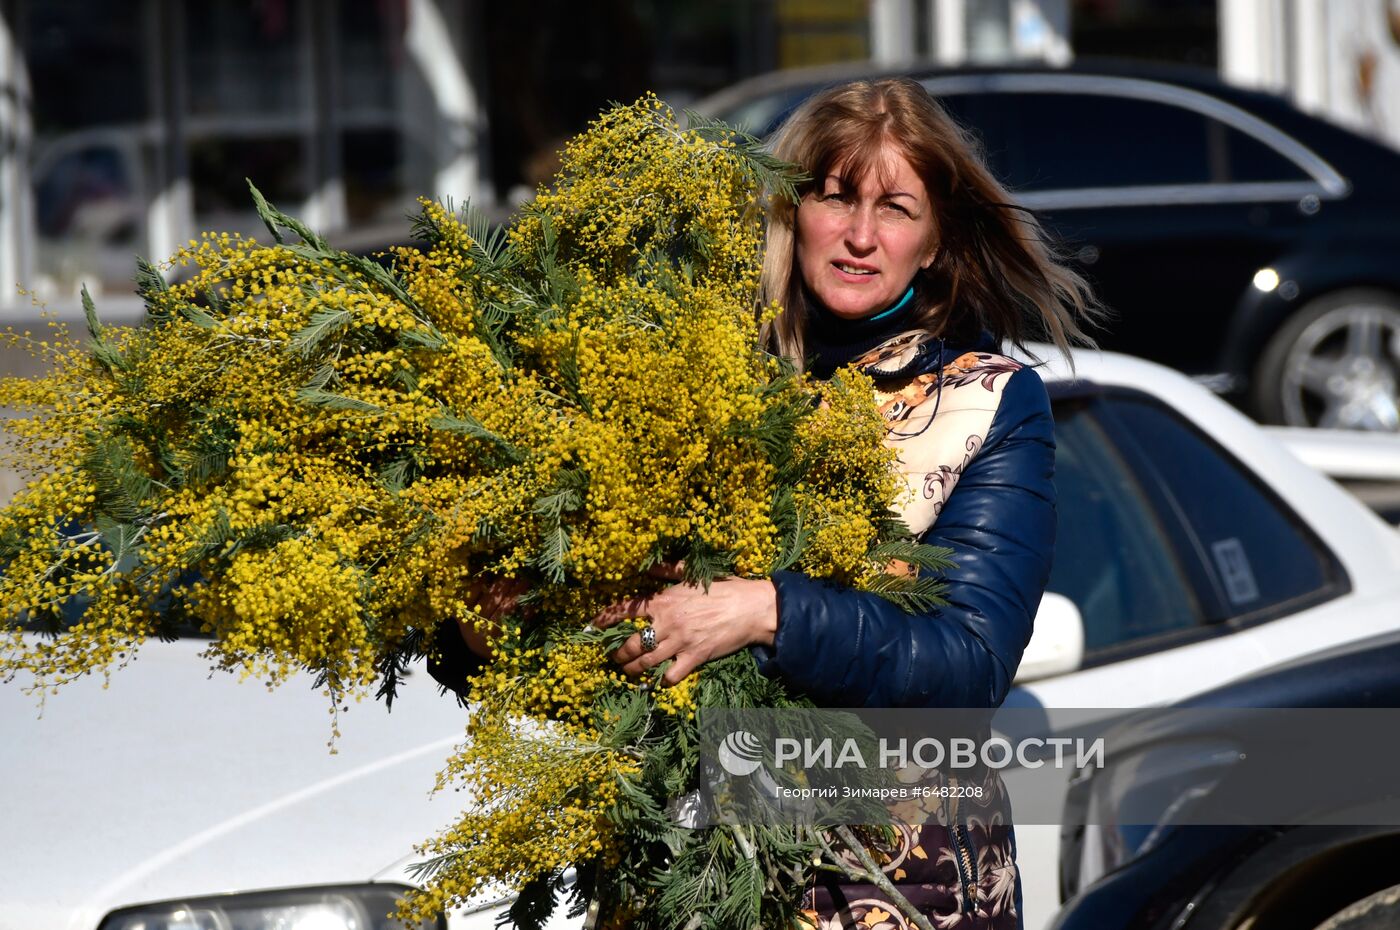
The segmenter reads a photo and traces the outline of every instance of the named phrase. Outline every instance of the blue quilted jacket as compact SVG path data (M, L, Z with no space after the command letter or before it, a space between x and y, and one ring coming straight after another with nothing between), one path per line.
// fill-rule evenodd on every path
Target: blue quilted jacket
M1025 366L1011 375L979 454L971 461L923 542L952 549L955 568L948 572L947 605L931 613L912 616L882 597L811 579L796 572L779 572L773 579L778 591L779 617L775 646L752 649L764 673L779 677L823 706L914 707L996 707L1005 699L1031 632L1033 619L1049 576L1056 528L1053 423L1046 389L1034 369ZM990 343L952 348L932 340L921 345L910 363L880 377L894 380L937 371L967 350L996 350Z

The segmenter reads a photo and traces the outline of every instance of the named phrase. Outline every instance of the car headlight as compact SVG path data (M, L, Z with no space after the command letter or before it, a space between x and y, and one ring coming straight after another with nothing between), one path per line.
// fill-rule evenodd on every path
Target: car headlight
M1081 837L1077 874L1071 894L1149 852L1182 820L1194 803L1208 795L1228 772L1243 757L1239 745L1223 740L1170 743L1136 752L1117 760L1090 779L1084 832Z
M193 898L140 905L108 913L98 930L399 930L405 925L387 916L394 910L397 900L409 889L403 885L369 885L305 888ZM434 922L419 924L420 930L445 930L445 919L440 918Z

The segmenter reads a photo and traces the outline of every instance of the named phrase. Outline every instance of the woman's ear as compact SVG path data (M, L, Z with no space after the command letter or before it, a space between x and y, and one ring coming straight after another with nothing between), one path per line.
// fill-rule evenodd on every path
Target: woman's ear
M927 270L932 264L937 256L939 250L936 244L928 253L925 259L920 266L922 270Z

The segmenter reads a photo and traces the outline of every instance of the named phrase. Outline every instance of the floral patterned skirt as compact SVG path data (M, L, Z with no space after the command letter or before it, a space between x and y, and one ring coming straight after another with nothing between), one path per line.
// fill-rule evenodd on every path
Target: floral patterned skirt
M960 785L973 790L958 800L917 800L901 802L890 811L896 824L892 840L875 842L865 836L867 848L888 880L938 930L1022 930L1022 904L1010 802L1004 783L996 771L984 766L955 783L932 771L914 779L943 793ZM905 930L916 926L875 884L850 881L834 873L827 873L806 894L802 907L815 930ZM831 844L854 865L855 857L836 843Z
M895 843L872 850L892 885L939 930L1021 930L1020 879L1014 857L1014 837L1010 825L995 823L990 825L974 822L954 830L937 823L897 826ZM877 886L830 879L810 888L804 901L804 911L815 930L904 930L915 926Z

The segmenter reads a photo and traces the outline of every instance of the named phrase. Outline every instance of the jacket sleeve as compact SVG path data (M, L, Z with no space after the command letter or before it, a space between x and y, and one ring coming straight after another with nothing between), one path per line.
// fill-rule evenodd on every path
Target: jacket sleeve
M929 614L909 615L883 597L784 571L773 576L779 600L779 621L774 646L752 649L761 669L825 706L996 708L1004 700L1032 630L1033 619L1049 576L1055 536L1054 453L1053 422L1045 388L1033 368L1025 367L1011 375L981 451L960 478L934 525L921 537L924 543L951 548L955 567L947 571L946 605Z
M467 647L460 634L455 621L447 620L437 624L426 660L426 670L439 684L445 692L455 693L460 703L465 703L468 699L466 680L480 669L485 661Z

